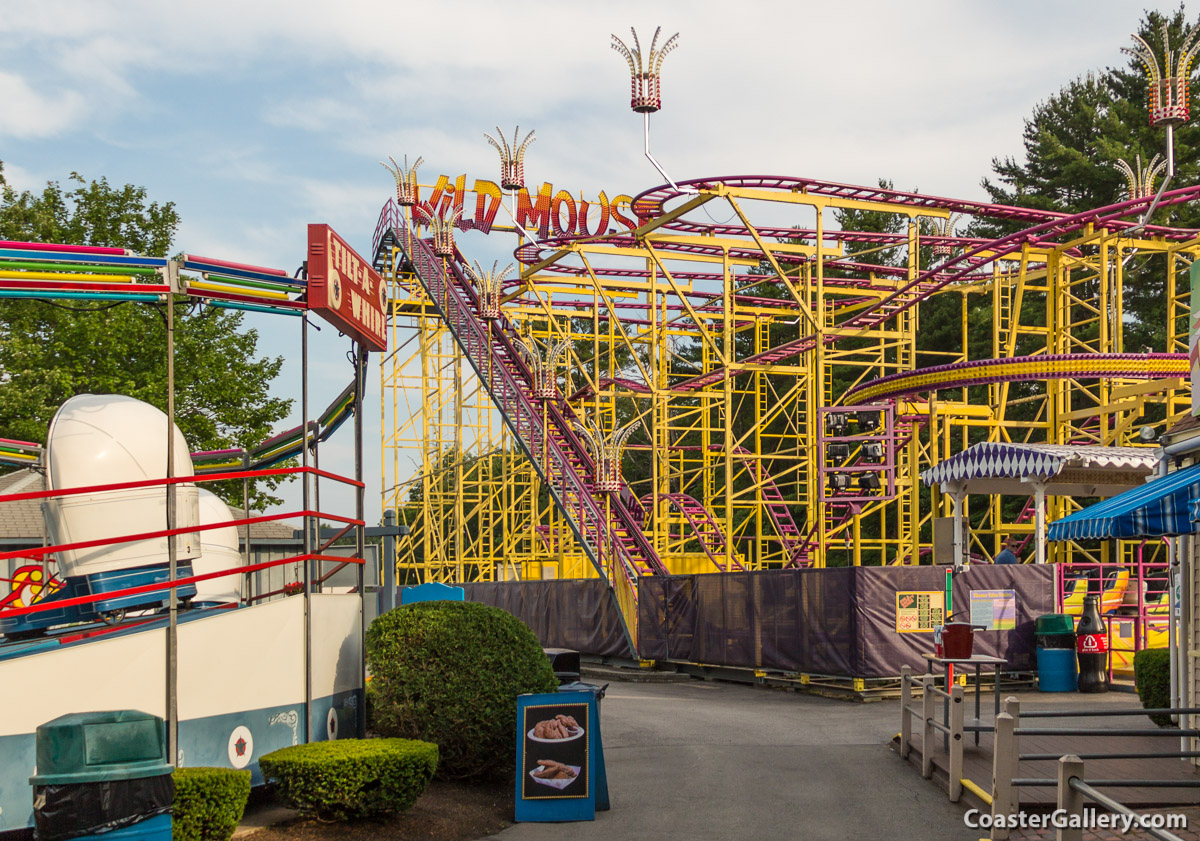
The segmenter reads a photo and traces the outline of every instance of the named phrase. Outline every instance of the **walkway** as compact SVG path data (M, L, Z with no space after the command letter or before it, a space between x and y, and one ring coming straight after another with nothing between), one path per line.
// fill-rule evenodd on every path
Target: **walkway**
M981 834L964 827L962 807L949 803L944 793L912 771L887 744L898 730L898 702L858 704L737 685L695 681L681 684L612 684L602 704L603 736L613 808L590 823L572 824L568 831L556 824L519 824L493 837L498 841L532 841L561 838L630 841L765 839L842 840L856 838L921 839L925 841L977 841Z

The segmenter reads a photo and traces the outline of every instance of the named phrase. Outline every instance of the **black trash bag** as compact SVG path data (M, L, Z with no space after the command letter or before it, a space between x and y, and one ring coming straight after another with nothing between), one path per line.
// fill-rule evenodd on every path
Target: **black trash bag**
M119 829L171 811L174 795L173 775L166 774L136 779L50 785L35 785L33 797L35 832L36 841L57 841Z
M589 692L595 696L598 704L603 698L609 685L607 683L601 686L580 681L576 681L568 683L561 684L558 689L559 692L565 692L576 691Z
M1037 636L1037 648L1060 650L1067 649L1074 650L1076 646L1076 634L1072 632L1071 633L1055 634L1041 634Z

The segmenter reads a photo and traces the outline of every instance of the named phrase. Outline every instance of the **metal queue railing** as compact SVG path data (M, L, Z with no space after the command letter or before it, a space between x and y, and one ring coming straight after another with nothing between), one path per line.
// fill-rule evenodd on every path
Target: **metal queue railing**
M280 566L313 561L346 564L364 564L363 558L323 554L328 544L318 551L254 564L246 564L220 571L189 576L102 593L47 601L44 597L29 605L0 607L0 616L14 617L52 609L89 604L101 600L163 591L233 574L247 574ZM364 521L313 510L300 510L170 529L156 529L136 534L0 552L0 561L16 558L49 558L58 552L107 546L245 525L249 544L250 527L255 524L298 518L308 519L317 518L342 523L348 528L364 525ZM218 473L203 475L144 480L60 489L23 492L0 495L0 505L7 503L91 494L109 493L179 484L199 484L224 480L300 474L309 474L356 487L364 487L361 482L313 467L292 467ZM41 592L49 596L51 591L43 586Z
M1097 789L1103 785L1129 785L1128 781L1086 780L1084 760L1076 755L1066 755L1058 758L1057 793L1057 810L1055 814L1061 824L1056 835L1057 841L1083 841L1086 822L1084 808L1087 798L1107 809L1112 816L1121 816L1124 833L1126 827L1143 832L1160 841L1184 841L1179 836L1169 831L1168 825L1186 829L1186 817L1180 814L1157 813L1152 815L1140 814Z
M915 744L921 746L922 776L932 778L934 754L941 736L945 737L949 800L957 802L966 788L991 808L991 839L1003 841L1010 836L1007 818L1018 814L1020 787L1059 787L1060 809L1066 796L1069 808L1078 810L1082 803L1064 792L1062 772L1058 778L1019 777L1019 763L1024 762L1071 760L1072 792L1083 793L1110 809L1133 815L1132 811L1094 789L1108 787L1169 788L1200 788L1200 779L1100 779L1083 782L1083 760L1124 759L1191 759L1200 757L1200 751L1174 750L1152 751L1111 751L1084 753L1064 757L1061 752L1019 752L1020 737L1154 737L1174 739L1200 736L1199 729L1171 729L1124 727L1052 727L1020 726L1022 719L1118 717L1140 717L1157 714L1187 716L1200 714L1200 708L1142 708L1066 710L1029 710L1021 713L1019 699L1009 696L992 726L967 724L964 719L964 687L955 684L947 691L935 686L936 675L913 675L910 666L902 667L900 753L906 760ZM966 734L977 730L994 731L992 788L990 792L963 776L963 750ZM939 719L937 709L939 698L948 701L948 708ZM914 705L914 689L921 692L921 706ZM1154 836L1169 841L1179 841L1169 833ZM919 723L920 739L915 739Z

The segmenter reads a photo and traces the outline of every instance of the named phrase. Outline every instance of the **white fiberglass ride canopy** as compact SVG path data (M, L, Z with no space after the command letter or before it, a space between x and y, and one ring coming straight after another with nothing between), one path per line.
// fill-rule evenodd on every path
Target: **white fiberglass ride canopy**
M50 424L46 445L47 489L56 490L167 478L167 416L154 406L127 396L85 394L70 398L60 408ZM48 499L43 507L47 533L53 545L85 542L164 530L166 526L166 488L161 486L81 494ZM56 553L62 577L73 577L167 563L169 546L165 537L117 543ZM198 488L189 482L176 484L176 524L182 529L199 525ZM185 436L174 426L171 439L176 477L194 476ZM201 544L198 532L186 532L175 537L178 560L191 560L200 553Z

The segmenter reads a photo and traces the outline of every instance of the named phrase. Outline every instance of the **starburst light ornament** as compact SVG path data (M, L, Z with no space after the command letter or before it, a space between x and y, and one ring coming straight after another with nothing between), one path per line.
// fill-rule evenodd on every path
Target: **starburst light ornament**
M496 261L490 272L484 271L478 262L474 263L473 267L467 267L467 272L475 282L478 289L480 305L480 316L486 320L494 320L500 318L500 299L504 280L513 269L515 264L510 263L502 269L498 269L498 261Z
M1140 155L1135 155L1135 166L1131 167L1124 159L1118 159L1115 165L1117 169L1121 171L1126 180L1129 200L1135 200L1149 197L1154 194L1154 185L1157 179L1165 170L1168 162L1159 155L1154 156L1143 170Z
M445 205L440 212L432 210L427 205L417 207L417 214L423 222L429 226L434 242L433 250L436 256L447 258L453 258L455 254L454 228L462 212L462 207L450 209L448 213Z
M955 227L961 216L957 213L951 213L947 218L936 217L929 217L934 224L934 235L940 238L951 238L955 236ZM939 243L933 246L932 250L933 256L949 257L953 252L954 246L947 243Z
M1134 57L1142 64L1148 78L1150 123L1156 126L1174 126L1186 123L1190 116L1190 80L1193 62L1200 47L1200 22L1188 31L1178 51L1171 51L1167 22L1163 20L1160 31L1164 54L1161 67L1154 49L1138 34L1132 35L1135 47L1125 47L1120 50Z
M610 494L620 492L621 478L621 460L626 444L638 425L636 420L614 431L611 436L606 437L600 427L591 418L586 418L584 423L573 421L574 428L587 444L592 453L596 470L595 490Z
M632 50L616 35L612 35L612 48L625 57L631 76L631 109L638 113L654 113L662 108L661 88L661 68L666 55L676 48L678 44L679 32L672 36L658 49L657 44L662 27L656 27L648 56L643 57L638 36L635 30L631 27L634 45Z
M404 165L399 164L390 155L391 166L381 161L379 163L393 175L396 186L397 204L401 206L411 206L418 203L419 195L419 190L417 182L417 169L423 162L423 157L418 157L410 169L407 165L407 155L404 159Z
M515 341L531 372L533 380L533 398L541 400L554 400L557 396L557 369L571 343L570 337L563 338L549 349L543 356L535 346L531 346L518 336Z
M524 139L518 142L519 132L519 125L515 130L511 147L500 129L497 125L496 130L499 137L499 141L487 133L483 134L487 140L496 150L499 154L501 163L501 172L500 183L503 190L519 190L525 187L524 160L526 149L535 138L535 132L531 129Z

